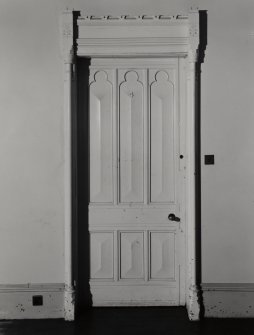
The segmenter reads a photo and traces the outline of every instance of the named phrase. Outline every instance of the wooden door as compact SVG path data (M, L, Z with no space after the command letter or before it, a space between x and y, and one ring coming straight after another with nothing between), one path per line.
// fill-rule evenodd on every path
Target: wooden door
M183 59L93 59L90 68L90 193L89 216L90 246L90 286L94 306L169 305L185 305L185 246L184 161L184 103L184 85L181 78Z

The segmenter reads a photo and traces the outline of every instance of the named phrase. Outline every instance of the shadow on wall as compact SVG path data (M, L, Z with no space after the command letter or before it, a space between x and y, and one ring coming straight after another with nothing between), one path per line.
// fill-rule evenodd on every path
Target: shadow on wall
M196 68L196 102L195 111L196 115L195 136L196 155L195 159L196 167L196 262L197 260L196 269L196 279L200 294L199 297L200 307L200 318L203 318L205 313L203 300L202 293L200 285L202 282L202 270L201 266L202 262L201 235L201 195L201 66L204 60L207 43L207 11L201 10L199 13L199 22L200 40L200 44L198 58Z
M77 163L77 174L76 178L77 192L77 216L76 220L77 224L76 239L77 237L76 245L77 244L76 250L77 256L73 264L76 264L77 292L77 298L76 307L78 313L81 313L83 309L91 307L92 302L89 284L89 267L90 251L88 225L89 184L89 112L89 68L90 60L83 58L77 58L77 101L76 130L75 134L77 142L76 150L77 156L76 165Z

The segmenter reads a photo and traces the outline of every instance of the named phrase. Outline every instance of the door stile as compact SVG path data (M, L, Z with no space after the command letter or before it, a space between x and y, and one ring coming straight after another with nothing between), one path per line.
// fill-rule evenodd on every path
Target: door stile
M118 95L119 89L119 78L118 69L115 69L115 83L116 83L115 87L116 101L115 99L116 117L116 126L115 130L116 136L116 181L115 179L116 185L116 205L119 205L120 201L120 182L119 184L120 176L120 147L119 143L120 139L120 116L119 109L120 111L119 98L119 93Z
M114 282L117 282L119 279L119 269L118 258L119 260L118 254L119 246L118 248L119 235L118 237L119 233L116 229L113 233L114 233L114 264Z
M147 156L147 202L150 206L151 202L151 102L150 87L151 83L150 76L150 72L148 68L147 71L147 111L148 109L147 118L147 142L148 140L147 147L147 151L148 149Z
M148 81L148 69L147 69L143 72L145 72L144 77L144 125L144 129L143 134L144 134L143 138L144 142L144 164L143 162L144 170L144 204L147 205L149 204L149 177L148 179L149 173L149 157L148 159L149 153L149 135L148 137L149 131L149 85L147 85Z
M180 206L180 214L181 220L179 223L179 236L181 240L181 245L185 245L183 249L181 249L181 257L183 261L182 265L180 265L179 273L180 287L180 305L184 305L186 302L185 291L186 293L186 279L187 273L186 269L187 249L186 226L186 114L187 110L186 87L186 59L182 57L178 57L178 73L179 73L178 77L179 79L178 84L179 118L179 154L183 156L183 157L179 159L179 171L180 177L179 188L181 196Z
M149 232L150 231L146 230L144 232L144 281L147 283L149 279Z
M117 70L113 70L113 204L116 205L118 204L118 193L119 195L118 188L118 181L117 183L118 177L118 135L117 131L118 127L118 110L117 105L118 107L118 100L117 102L118 97L117 90L118 85L117 80Z

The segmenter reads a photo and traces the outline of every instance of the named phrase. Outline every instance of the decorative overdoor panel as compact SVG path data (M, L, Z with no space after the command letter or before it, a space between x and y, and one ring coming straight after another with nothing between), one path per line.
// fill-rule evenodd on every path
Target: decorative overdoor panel
M92 59L90 70L90 187L89 221L90 239L90 285L94 305L100 306L141 305L184 305L184 282L185 278L184 265L185 257L184 230L184 198L183 194L184 165L180 164L181 134L180 127L183 123L183 114L179 105L181 83L179 74L181 71L179 58L165 59Z

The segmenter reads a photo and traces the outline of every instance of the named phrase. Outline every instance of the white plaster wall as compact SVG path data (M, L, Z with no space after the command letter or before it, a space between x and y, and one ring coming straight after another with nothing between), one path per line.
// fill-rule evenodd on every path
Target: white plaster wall
M254 115L253 111L254 53L254 2L250 0L205 0L201 1L177 0L71 0L0 0L0 41L1 45L0 62L1 67L0 86L0 242L0 283L57 282L64 282L63 233L64 229L63 174L63 83L59 23L60 14L67 6L76 10L82 9L88 14L153 14L187 12L192 3L208 11L208 44L202 76L202 153L215 154L215 166L202 166L202 236L203 282L254 282L254 269L252 265L254 250L253 238L254 234L254 137L253 133Z
M215 166L202 165L202 223L203 277L201 281L215 283L221 282L228 283L254 283L254 269L253 265L254 245L253 241L254 229L254 135L253 129L254 121L253 105L254 101L254 22L252 14L254 13L254 2L247 0L241 1L206 1L206 7L208 11L208 44L202 79L202 153L215 153Z
M63 220L64 216L63 197L63 89L62 70L59 44L58 17L52 1L6 1L0 0L0 37L1 45L0 62L1 66L0 85L0 220L0 284L27 283L46 283L63 282L64 273L63 250Z

